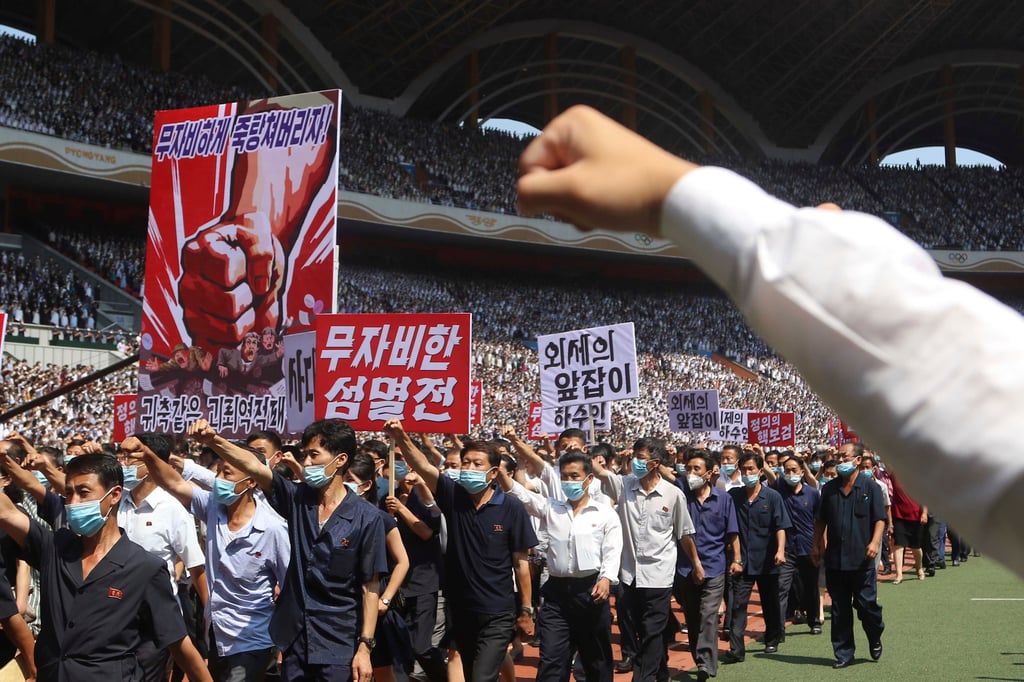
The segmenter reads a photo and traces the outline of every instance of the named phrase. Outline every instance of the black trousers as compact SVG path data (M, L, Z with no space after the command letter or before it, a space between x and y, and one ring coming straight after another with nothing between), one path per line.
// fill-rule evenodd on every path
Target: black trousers
M836 659L840 661L852 661L855 653L855 644L853 628L853 611L856 610L869 643L879 642L885 625L882 619L882 608L877 601L877 577L874 561L869 569L846 571L826 569L826 584L832 600L831 613L831 638Z
M447 677L443 654L432 642L438 608L438 594L435 592L413 596L405 595L405 618L409 632L413 655L429 679L435 682L444 682Z
M733 577L734 591L732 609L732 621L730 635L730 651L737 656L745 656L745 645L744 638L748 616L747 609L755 583L759 592L765 624L764 645L778 645L782 636L778 574L767 574L752 576L744 573Z
M550 577L542 589L543 603L541 608L540 659L536 679L548 682L566 682L569 678L573 650L578 651L588 682L613 682L611 642L611 615L608 600L596 604L590 594L598 578L594 575L586 578L570 578Z
M789 609L790 586L796 581L798 587L799 600L797 606L807 612L807 623L809 627L822 625L818 618L820 599L818 588L818 567L814 565L809 556L794 556L787 554L787 561L780 569L779 578L780 612L781 617L780 626L784 636L785 628L785 619Z
M635 658L638 652L637 633L633 620L632 612L629 601L629 596L624 586L621 583L615 586L617 624L620 632L620 646L623 659L628 658Z
M451 611L453 630L453 639L460 656L466 682L496 682L509 645L515 634L515 616L511 614L486 614L452 607Z
M635 584L624 587L637 635L637 654L635 658L633 682L655 682L658 672L667 664L663 638L665 629L671 614L671 587L659 588L637 588Z

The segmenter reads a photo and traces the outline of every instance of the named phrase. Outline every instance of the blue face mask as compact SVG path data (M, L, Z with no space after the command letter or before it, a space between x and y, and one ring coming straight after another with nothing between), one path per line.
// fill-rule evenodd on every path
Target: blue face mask
M776 476L780 476L783 475L784 470L782 466L777 466L772 468L773 472Z
M444 473L447 477L454 481L458 482L460 479L460 470L458 469L451 468L445 470Z
M356 496L360 496L359 488L359 484L352 482L347 481L343 483L349 491Z
M676 472L680 474L685 474L686 472L685 468L685 464L676 464L675 467Z
M799 474L794 474L790 475L785 475L784 479L790 486L795 487L803 478L803 476Z
M820 461L814 461L809 464L810 469L813 473L817 473L820 471L822 464Z
M85 537L92 537L100 530L106 521L112 508L108 509L107 516L101 513L101 503L113 490L113 488L98 500L65 505L65 512L69 528L75 533Z
M721 474L726 477L731 477L735 472L737 468L735 464L723 464L720 468Z
M867 479L872 477L873 473L871 470L861 470L859 474L861 478Z
M648 474L647 461L634 459L632 461L632 470L634 475L638 478L642 478Z
M238 481L230 481L218 478L214 479L214 487L213 489L215 500L225 506L229 506L239 499L245 491L240 492L236 492L237 485L245 481L249 480L249 476Z
M577 501L583 497L585 493L584 481L561 481L561 487L566 499L572 502Z
M326 486L337 472L337 468L329 478L325 473L326 467L336 462L341 455L340 454L325 465L313 465L305 467L304 472L304 482L312 487L319 489Z
M460 470L459 484L470 494L476 494L484 491L488 486L487 475L490 470L486 471L470 470Z
M849 475L853 473L856 468L855 464L851 462L843 462L836 465L836 470L839 475L844 477Z
M42 472L38 471L33 471L33 475L39 482L41 484L45 487L50 487L50 482Z
M409 471L407 464L403 461L396 460L394 468L395 472L395 476L397 481L401 481L405 478Z
M147 478L148 474L142 478L138 478L138 472L139 466L134 465L132 466L122 466L124 485L124 489L131 491Z
M760 480L760 476L757 474L750 475L742 475L741 477L743 485L748 488L752 488L756 486Z

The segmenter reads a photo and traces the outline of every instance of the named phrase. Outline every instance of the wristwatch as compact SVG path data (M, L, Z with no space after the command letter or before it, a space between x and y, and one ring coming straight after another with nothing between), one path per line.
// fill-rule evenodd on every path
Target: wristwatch
M733 561L732 559L732 563L736 564L742 567L743 565L743 561L738 559L734 559Z
M372 651L374 649L376 642L375 638L369 637L361 636L358 638L358 642L366 645L368 649Z
M383 597L380 597L380 602L389 607L391 603L391 600Z
M520 607L520 612L526 614L532 618L536 617L535 616L535 609L531 606L524 606L526 605Z

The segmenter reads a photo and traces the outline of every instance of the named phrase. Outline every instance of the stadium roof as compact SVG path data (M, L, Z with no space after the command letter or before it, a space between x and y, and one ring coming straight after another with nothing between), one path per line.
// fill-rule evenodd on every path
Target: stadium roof
M943 145L947 106L955 113L956 142L1017 166L1024 161L1024 3L1020 0L703 0L592 0L576 3L546 0L117 0L59 3L54 0L9 0L0 9L0 21L32 31L39 7L55 4L56 41L151 62L155 16L172 17L171 68L263 89L274 71L280 93L341 86L353 102L420 118L456 121L472 116L468 72L477 71L479 117L510 117L542 127L550 109L584 101L621 118L634 106L637 129L658 142L683 154L710 149L722 153L856 163L869 159L873 117L878 154L925 145ZM278 45L272 56L265 38L270 24Z

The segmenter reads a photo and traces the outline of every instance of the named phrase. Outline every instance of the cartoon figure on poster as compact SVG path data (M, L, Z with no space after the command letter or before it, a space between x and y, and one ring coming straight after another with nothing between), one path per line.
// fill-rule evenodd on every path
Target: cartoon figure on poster
M199 400L201 415L195 414L196 396L254 396L283 401L283 335L311 329L316 314L334 311L339 90L157 113L156 117L141 356L139 426L160 431L178 424L182 410L210 420L219 431L230 433L258 427L284 431L284 406L249 401L245 407L222 400ZM245 423L233 423L237 413L245 414Z

